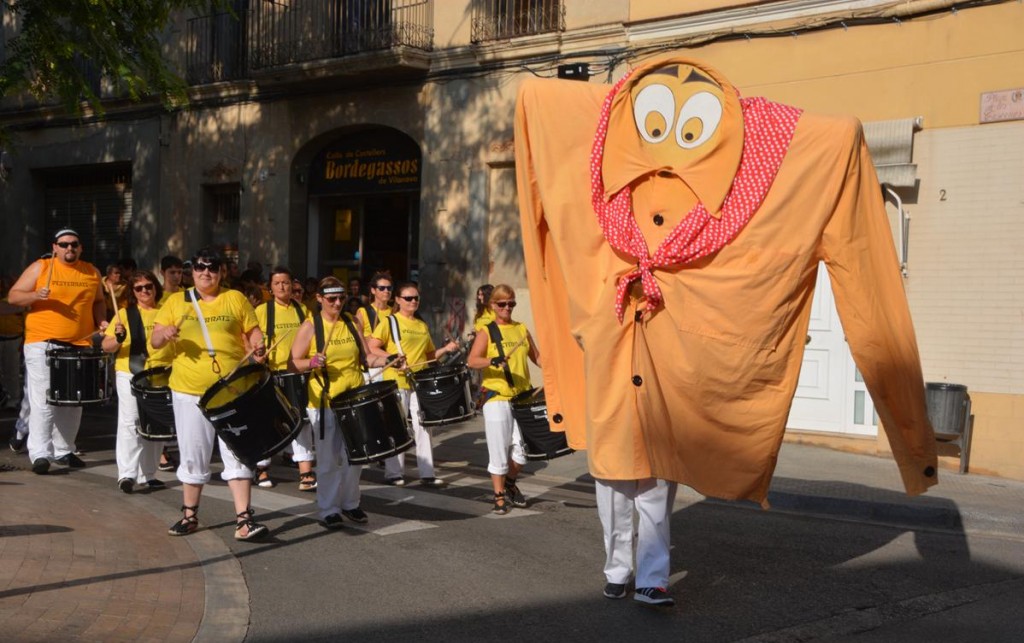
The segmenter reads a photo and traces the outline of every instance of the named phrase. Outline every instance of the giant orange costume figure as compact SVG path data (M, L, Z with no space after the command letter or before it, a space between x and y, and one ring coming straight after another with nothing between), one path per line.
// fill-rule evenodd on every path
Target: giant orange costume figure
M935 441L927 416L919 355L878 182L857 119L820 116L760 98L744 98L716 69L683 57L669 56L641 65L611 88L577 81L531 80L521 85L516 112L516 160L524 249L538 342L545 355L544 382L552 428L565 431L572 447L588 451L588 465L595 479L607 553L605 596L624 597L631 575L632 509L640 514L635 599L668 605L668 518L676 483L687 484L706 496L765 501L798 379L818 263L827 265L846 338L877 409L908 493L919 494L936 482Z

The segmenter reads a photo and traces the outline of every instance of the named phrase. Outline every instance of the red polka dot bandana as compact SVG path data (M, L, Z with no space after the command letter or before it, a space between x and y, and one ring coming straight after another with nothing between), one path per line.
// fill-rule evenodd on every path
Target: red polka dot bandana
M703 204L699 202L670 233L652 255L633 215L630 189L627 185L609 200L605 201L602 171L604 149L612 102L631 74L627 74L613 88L604 101L591 154L592 203L606 240L614 249L635 259L638 267L618 279L615 309L618 320L623 321L629 285L640 278L649 313L663 303L662 293L653 275L653 270L686 263L715 253L736 237L762 203L783 160L802 110L760 98L740 99L744 122L744 138L740 164L723 205L721 218L712 217Z

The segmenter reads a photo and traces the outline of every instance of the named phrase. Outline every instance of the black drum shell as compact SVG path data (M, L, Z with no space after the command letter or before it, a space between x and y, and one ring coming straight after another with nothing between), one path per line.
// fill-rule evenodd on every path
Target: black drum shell
M528 460L547 460L571 454L575 451L569 447L564 432L551 431L543 388L537 388L519 394L512 398L510 405L524 441L525 455Z
M409 433L403 409L399 400L397 384L392 380L367 384L340 394L331 399L331 407L345 441L349 463L358 465L382 460L403 452L411 447L414 441Z
M465 364L451 364L420 370L412 374L412 386L418 398L421 422L424 426L445 425L464 421L474 417L476 410L470 389L470 376Z
M253 469L259 461L269 458L280 451L295 438L302 426L301 414L277 387L270 371L260 364L249 364L239 368L227 378L215 382L200 399L199 405L203 413L215 428L218 436L228 447L238 460ZM219 407L209 407L216 394L254 373L260 373L257 384L243 391L229 403Z
M293 373L286 371L274 371L273 376L276 384L295 409L299 411L302 421L308 423L308 418L305 412L308 406L308 385L309 373Z
M170 366L160 366L141 371L131 377L131 390L137 404L139 417L136 432L142 438L155 441L175 440L176 434L171 391L169 386L153 384L154 379L166 380L171 370Z
M46 392L47 404L57 406L85 406L106 403L112 396L110 375L111 354L94 348L60 346L48 348L45 352L47 365L50 372L50 385Z

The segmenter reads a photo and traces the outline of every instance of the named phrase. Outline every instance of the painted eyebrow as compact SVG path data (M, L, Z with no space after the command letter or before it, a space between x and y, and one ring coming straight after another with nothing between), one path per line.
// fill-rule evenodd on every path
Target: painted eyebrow
M693 68L687 78L683 81L684 83L695 82L705 82L721 89L719 84L710 78L700 73Z
M678 65L674 65L668 67L660 68L650 72L648 75L667 75L675 77L679 76L678 75Z

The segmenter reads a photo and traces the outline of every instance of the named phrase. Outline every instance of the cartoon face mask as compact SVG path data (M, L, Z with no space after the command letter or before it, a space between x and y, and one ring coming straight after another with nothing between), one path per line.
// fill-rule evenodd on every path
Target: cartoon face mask
M724 92L717 82L695 67L679 64L657 69L637 81L630 91L633 107L633 116L641 146L659 164L678 167L687 165L713 150L718 139L725 101Z

